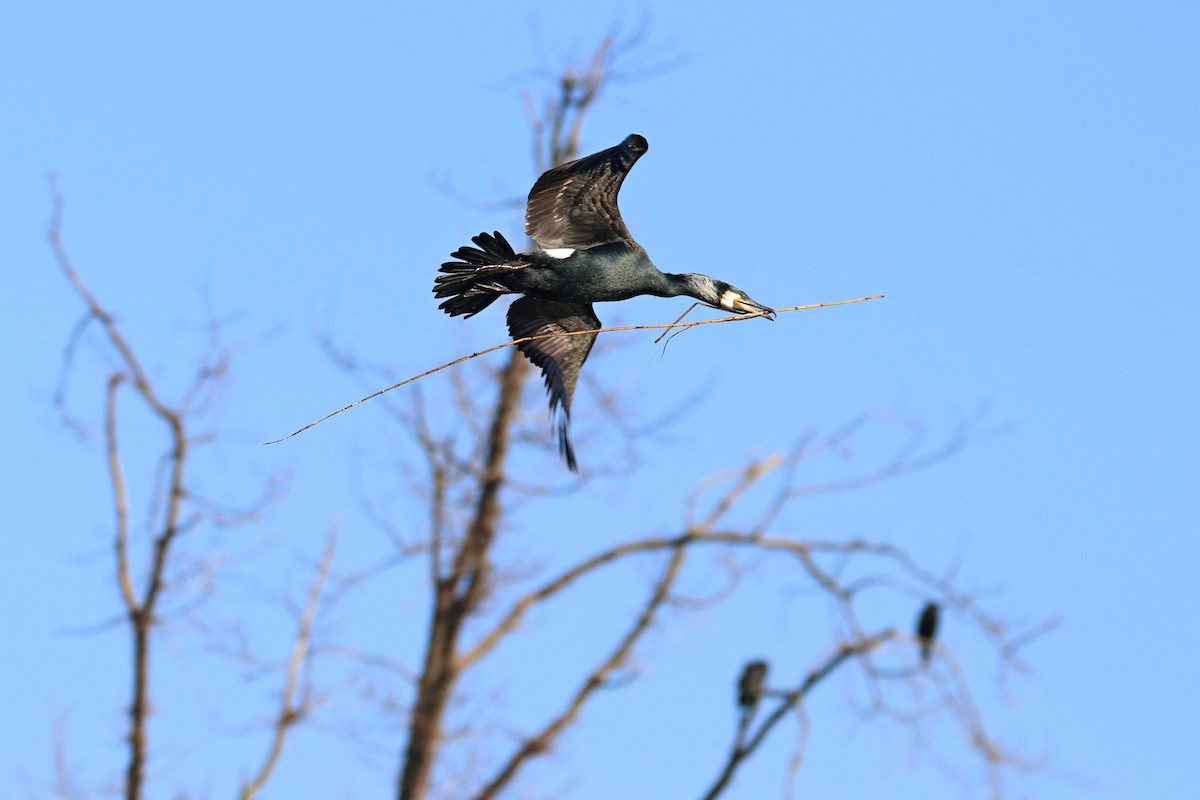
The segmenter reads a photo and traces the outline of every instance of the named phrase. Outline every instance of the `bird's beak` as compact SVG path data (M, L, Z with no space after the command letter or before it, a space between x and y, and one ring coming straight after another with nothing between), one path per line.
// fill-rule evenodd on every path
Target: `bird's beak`
M768 319L774 321L776 314L775 310L760 304L746 297L742 297L734 303L734 310L743 313L760 313Z

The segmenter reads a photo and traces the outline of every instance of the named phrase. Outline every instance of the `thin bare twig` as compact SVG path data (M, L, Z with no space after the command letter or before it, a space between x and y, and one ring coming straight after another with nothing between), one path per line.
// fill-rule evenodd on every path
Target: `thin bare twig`
M47 235L57 262L71 285L84 302L91 316L101 323L106 335L128 370L138 392L157 415L165 419L174 416L174 411L161 401L135 353L117 326L112 316L99 301L84 282L69 257L62 240L62 227L63 205L56 183L52 177L51 186L53 208L51 223Z
M282 753L289 731L311 711L311 703L307 697L300 697L300 682L303 670L309 662L314 623L324 587L332 565L338 531L336 524L330 531L324 552L315 573L305 606L300 616L291 654L286 665L284 684L280 697L280 705L267 753L262 764L251 780L245 783L239 792L239 800L252 800L261 790L272 774Z
M704 325L731 322L744 321L767 314L768 312L751 313L690 322L675 322L667 324L624 326L582 331L559 332L515 339L456 359L395 384L353 402L279 439L263 443L267 445L276 444L296 436L335 416L386 393L446 369L487 354L526 342L553 337L647 330L679 328L684 329ZM844 305L882 299L883 294L856 298L848 300L788 307L774 310L775 314Z
M694 302L669 326L654 340L654 344L658 344L668 334L671 329L677 325L693 310L702 303Z

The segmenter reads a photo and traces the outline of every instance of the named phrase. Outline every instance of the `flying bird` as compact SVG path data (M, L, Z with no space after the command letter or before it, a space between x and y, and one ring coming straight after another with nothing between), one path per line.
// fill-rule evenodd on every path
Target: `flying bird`
M687 295L715 308L740 314L761 313L772 319L775 311L750 299L743 289L698 273L671 274L658 271L642 247L633 239L620 215L617 198L625 176L649 147L646 138L633 133L619 145L548 170L536 181L528 196L524 230L538 249L518 254L499 231L472 237L475 247L464 246L450 254L454 261L442 263L433 288L436 298L447 298L438 306L451 316L473 317L505 293L522 295L511 304L507 317L508 331L514 339L550 334L576 334L526 341L517 346L543 372L552 416L557 412L559 449L571 472L577 472L577 462L569 436L570 409L579 374L602 326L593 309L593 303L618 301L641 295L668 297Z
M940 611L939 605L934 602L928 602L924 607L919 616L916 624L915 635L921 647L921 658L923 663L928 664L931 657L933 644L936 638L939 625Z

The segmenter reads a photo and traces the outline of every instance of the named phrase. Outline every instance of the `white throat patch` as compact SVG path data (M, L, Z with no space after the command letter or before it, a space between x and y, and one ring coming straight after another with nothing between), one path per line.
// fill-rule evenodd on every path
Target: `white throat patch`
M737 310L735 304L739 302L743 299L741 294L732 290L726 290L721 296L719 302L720 307L727 310Z
M555 248L551 249L546 249L541 252L552 258L559 259L565 259L571 256L575 252L575 249L569 248Z

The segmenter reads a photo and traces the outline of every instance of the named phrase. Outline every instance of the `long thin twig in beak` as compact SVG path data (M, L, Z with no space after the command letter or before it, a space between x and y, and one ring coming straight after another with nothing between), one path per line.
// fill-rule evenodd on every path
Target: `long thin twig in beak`
M743 298L740 305L748 307L755 310L745 312L745 313L762 316L771 321L775 321L776 312L774 309L767 307L747 298Z
M656 344L660 342L670 331L672 327L682 321L693 309L697 307L701 303L695 302L687 309L669 326L663 332L654 342Z
M682 317L669 325L642 325L548 333L514 339L453 360L368 395L322 417L279 439L264 443L270 445L290 439L312 428L329 419L388 392L464 362L501 349L520 345L524 342L552 338L634 330L670 329L680 324ZM840 301L793 306L775 310L770 309L749 313L683 323L680 327L684 329L703 325L743 321L751 316L761 316L768 312L772 314L845 305L880 299L884 295L873 295Z

